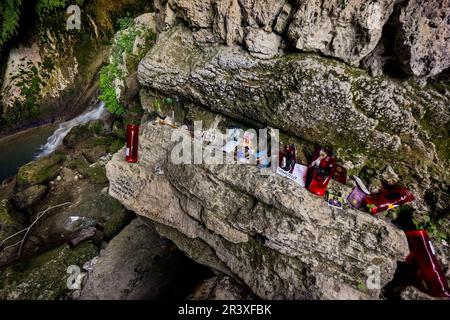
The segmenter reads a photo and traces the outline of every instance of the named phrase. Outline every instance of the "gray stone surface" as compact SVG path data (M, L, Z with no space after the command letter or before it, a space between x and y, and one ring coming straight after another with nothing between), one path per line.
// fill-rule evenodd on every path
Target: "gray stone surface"
M155 232L154 228L139 219L135 219L116 236L96 259L88 274L78 299L83 300L124 300L147 299L156 299L165 293L178 270L177 261L181 257L179 253L172 250L170 242L162 238Z
M291 42L300 50L314 52L320 52L330 56L339 58L350 64L356 65L375 48L382 35L382 30L384 25L393 11L395 0L367 1L354 0L344 1L312 0L300 2L299 8L294 15L288 31L288 36Z
M175 165L168 159L174 143L170 141L174 128L149 123L142 126L140 137L141 158L139 165L130 165L123 160L123 150L118 152L107 165L107 174L110 181L110 194L136 213L171 228L163 231L164 236L183 242L179 247L198 246L187 250L193 258L203 254L202 264L206 262L205 254L217 257L209 260L217 266L217 258L241 281L260 297L270 299L365 299L378 297L378 290L363 290L359 283L365 283L367 268L373 265L379 266L381 271L381 284L385 285L392 277L395 271L397 260L402 260L408 253L406 239L402 232L386 221L361 212L352 210L336 211L327 206L322 199L315 197L295 184L275 174L263 176L256 167L244 165ZM198 241L212 249L208 253L203 248L199 254ZM155 172L157 166L165 168L162 175ZM180 238L177 233L186 236Z
M138 77L142 85L152 90L156 89L168 95L180 96L184 99L231 118L245 122L251 121L283 130L306 141L333 147L349 169L349 173L366 175L374 185L381 184L381 173L389 165L398 176L401 183L411 188L417 199L414 205L420 212L434 211L442 213L448 212L450 201L447 191L449 178L448 165L448 139L447 128L450 117L448 107L450 93L443 93L430 86L422 88L412 81L396 81L384 76L374 78L360 69L352 68L345 64L310 54L295 54L267 60L256 59L238 46L197 47L189 29L178 26L160 35L159 40L139 66ZM436 199L431 205L424 202L424 196L427 191ZM373 174L366 174L363 170L369 170Z
M401 10L398 19L398 29L395 41L395 51L402 61L405 71L413 75L420 77L428 77L436 75L450 67L450 0L435 0L431 1L417 0L409 0Z

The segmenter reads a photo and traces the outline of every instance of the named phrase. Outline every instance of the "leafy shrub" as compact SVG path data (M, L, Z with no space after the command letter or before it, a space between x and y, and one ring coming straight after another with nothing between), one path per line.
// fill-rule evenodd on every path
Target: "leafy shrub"
M84 0L74 0L76 1L68 0L38 0L36 6L36 11L39 17L40 18L44 17L46 14L56 9L57 9L69 6L71 4L76 4L80 6L83 4Z
M22 0L2 0L0 3L0 47L6 42L13 36L17 34L18 29L19 25L20 14L22 6Z
M110 64L103 67L100 72L100 88L102 93L99 98L104 102L106 107L112 114L120 116L125 112L125 109L118 100L116 94L115 89L113 85L114 79L119 76L120 72L116 64Z

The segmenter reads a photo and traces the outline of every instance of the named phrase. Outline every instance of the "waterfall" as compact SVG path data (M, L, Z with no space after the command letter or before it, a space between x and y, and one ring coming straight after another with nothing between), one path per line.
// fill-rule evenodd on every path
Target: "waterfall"
M74 127L85 124L91 121L96 120L101 118L105 110L104 102L101 102L97 107L80 115L73 119L60 124L57 130L47 139L47 143L41 147L39 153L34 157L37 159L41 158L50 154L56 150L62 143L65 137Z

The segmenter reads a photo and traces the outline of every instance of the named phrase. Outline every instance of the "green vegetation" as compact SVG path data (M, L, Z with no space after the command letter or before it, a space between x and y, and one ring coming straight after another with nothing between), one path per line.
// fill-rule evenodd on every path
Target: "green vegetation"
M89 167L87 170L88 178L89 176L89 181L95 184L103 184L108 182L107 176L106 175L106 171L105 167L101 166L92 166L94 167Z
M428 234L433 238L440 240L445 240L447 239L447 235L443 231L439 231L443 229L441 225L444 223L440 220L436 221L438 222L433 222L429 216L426 215L422 217L422 222L416 221L418 220L413 219L414 224L418 230L423 230L421 229L427 230Z
M22 0L8 0L0 2L0 47L13 36L17 34L19 23L20 14L22 6Z
M113 84L115 79L123 77L123 72L119 67L124 54L132 54L133 46L137 34L134 26L134 20L129 18L121 18L118 22L122 32L117 38L113 46L111 54L111 63L103 67L100 72L100 88L102 93L100 99L105 102L105 106L112 114L120 116L125 112L125 107L117 100L116 90Z
M46 300L54 300L63 297L68 290L66 283L70 275L67 271L68 266L72 265L81 266L87 261L91 259L98 254L98 248L91 242L84 242L72 249L66 244L26 261L16 263L8 267L0 273L0 299L18 299L33 300L37 299Z
M103 67L100 72L100 88L102 93L99 98L104 102L106 107L112 114L117 115L122 115L125 111L125 109L119 101L118 101L113 83L115 78L118 77L120 72L116 64L110 64Z
M73 0L75 1L69 0L38 0L37 4L36 5L36 11L40 19L42 19L47 14L54 10L67 7L72 4L75 4L80 6L83 5L84 0Z
M27 187L47 182L56 177L59 171L60 164L65 158L65 156L61 154L56 153L52 155L29 163L21 167L17 175L17 179L19 187Z
M0 48L11 38L17 34L22 13L25 8L22 0L4 0L0 2ZM37 0L34 9L40 19L41 19L54 10L66 7L71 4L76 4L81 6L84 2L84 0ZM30 11L30 5L28 2L26 9Z
M102 93L100 99L105 102L106 107L113 115L120 116L125 113L126 109L118 99L116 93L116 89L113 82L117 79L123 79L125 76L125 71L122 66L125 58L125 70L133 70L137 69L137 65L145 53L145 50L140 50L140 54L133 54L133 49L135 41L138 36L143 36L142 31L137 29L135 23L134 19L128 17L117 20L120 30L113 43L111 55L111 62L100 70L100 88ZM156 39L156 35L150 32L144 36L144 47L152 45ZM140 49L145 49L141 47Z
M359 282L357 286L358 289L362 291L367 291L366 285L362 282Z

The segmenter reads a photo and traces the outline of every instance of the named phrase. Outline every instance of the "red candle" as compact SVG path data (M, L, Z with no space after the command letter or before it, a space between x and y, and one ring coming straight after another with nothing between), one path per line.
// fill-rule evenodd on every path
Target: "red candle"
M308 168L305 185L308 190L314 194L320 196L324 196L326 192L327 187L333 176L336 166L336 159L332 157L332 151L328 149L324 148L319 148L314 152L312 160Z
M427 231L423 230L414 230L410 231L405 231L410 249L410 255L407 260L417 268L417 276L424 286L423 290L428 294L434 297L450 297L450 292L446 278L437 260L435 252L428 236Z
M139 129L139 125L132 124L128 124L127 127L127 132L126 153L126 161L130 163L136 163L138 160L138 143Z

